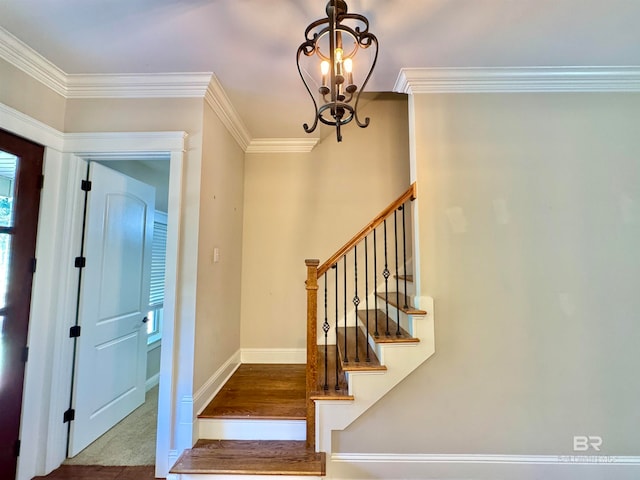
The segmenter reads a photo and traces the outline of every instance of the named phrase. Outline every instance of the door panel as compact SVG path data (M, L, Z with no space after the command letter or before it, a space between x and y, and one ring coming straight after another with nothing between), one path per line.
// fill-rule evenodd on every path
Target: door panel
M146 326L143 322L148 308L155 188L99 164L92 163L90 167L91 190L88 195L85 241L86 265L84 269L80 293L79 322L81 327L76 364L76 384L74 400L75 418L72 422L69 455L74 456L144 402L147 349Z
M17 443L19 435L25 365L25 351L28 329L36 238L44 148L0 129L0 479L15 479L17 459Z

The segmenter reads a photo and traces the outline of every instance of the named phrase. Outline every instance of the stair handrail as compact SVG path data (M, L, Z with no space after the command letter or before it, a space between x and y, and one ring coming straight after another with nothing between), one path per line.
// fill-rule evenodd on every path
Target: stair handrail
M341 258L351 250L370 233L380 225L407 201L414 201L417 197L417 189L415 181L403 194L390 204L352 238L340 248L326 261L321 266L318 259L308 259L304 261L307 268L307 279L305 283L307 294L307 336L306 341L307 345L306 384L306 416L307 430L306 443L308 448L315 449L315 403L311 397L317 386L317 361L318 357L317 342L317 302L318 280L324 274Z
M414 201L417 197L417 189L415 181L409 188L409 189L383 210L359 232L339 249L326 261L318 267L317 276L319 278L329 270L334 264L377 227L395 211L408 200Z

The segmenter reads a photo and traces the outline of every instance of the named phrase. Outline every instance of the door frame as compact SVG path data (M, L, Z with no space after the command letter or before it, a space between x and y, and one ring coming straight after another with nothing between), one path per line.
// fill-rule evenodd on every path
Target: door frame
M84 194L78 186L86 174L86 169L88 161L122 161L165 160L170 162L167 224L166 277L161 355L156 454L156 468L168 471L169 456L174 438L176 402L174 396L176 376L174 370L175 356L174 334L176 330L178 283L178 271L182 198L184 142L187 135L183 132L156 133L113 133L69 134L65 144L66 156L70 166L67 184L68 213L65 223L65 239L62 244L68 246L61 256L68 259L65 264L70 266L80 250ZM59 325L55 349L61 353L54 356L53 373L57 392L53 391L51 405L57 404L55 411L65 411L68 407L71 380L69 372L72 361L72 342L68 342L68 324ZM65 318L74 318L76 305L77 269L68 267L65 282L69 288L64 288L63 310ZM66 458L66 449L67 425L50 416L48 446L57 445L63 437L63 445L56 454L56 458ZM59 460L50 465L56 468Z

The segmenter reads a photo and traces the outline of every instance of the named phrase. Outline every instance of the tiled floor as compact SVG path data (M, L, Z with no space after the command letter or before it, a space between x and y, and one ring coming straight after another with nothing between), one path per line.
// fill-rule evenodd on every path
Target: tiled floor
M35 477L34 480L54 479L57 480L155 480L155 466L130 466L126 467L118 466L91 466L69 465L64 465L59 468L48 475L43 477Z

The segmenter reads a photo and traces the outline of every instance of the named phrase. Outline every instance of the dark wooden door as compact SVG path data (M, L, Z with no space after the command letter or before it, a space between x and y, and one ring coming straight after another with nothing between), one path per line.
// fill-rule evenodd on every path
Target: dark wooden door
M25 365L27 358L27 341L33 273L35 269L35 252L44 148L0 129L0 478L9 480L15 478L19 443L19 435Z

